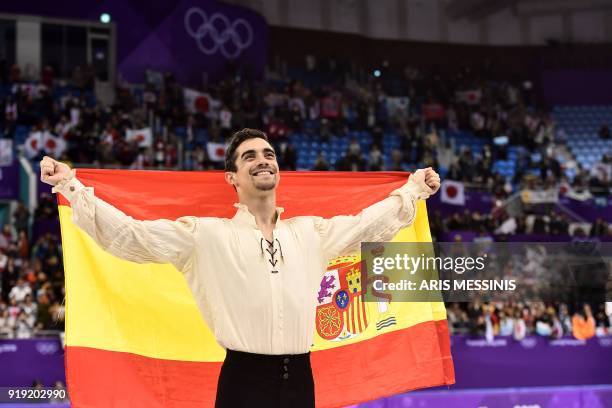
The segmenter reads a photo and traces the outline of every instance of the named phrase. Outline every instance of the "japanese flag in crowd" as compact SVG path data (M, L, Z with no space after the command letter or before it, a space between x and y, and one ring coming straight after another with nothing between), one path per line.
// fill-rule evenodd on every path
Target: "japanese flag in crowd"
M126 133L126 140L129 142L136 141L139 147L151 147L153 141L152 132L151 128L144 128L142 129L128 129Z
M464 186L462 182L460 182L449 180L444 180L441 185L441 201L445 203L462 206L465 205L465 201Z
M192 113L200 113L205 114L209 112L210 106L210 97L208 94L191 89L187 88L184 88L183 92L185 108Z
M34 158L39 155L41 151L50 156L57 158L65 151L67 144L65 140L55 136L48 131L43 132L41 131L31 132L24 144L24 154L30 159Z
M41 149L43 141L43 136L41 131L37 131L31 133L25 141L24 146L24 152L27 158L31 159L37 156Z
M390 116L394 116L399 113L407 113L409 105L409 97L386 97L386 102L387 110Z
M480 103L482 96L482 90L468 90L464 91L456 91L456 97L458 101L467 103L469 105L476 105Z
M4 166L8 166L12 165L13 161L13 141L10 139L0 139L0 167Z
M226 147L225 145L220 143L208 142L207 145L207 153L210 160L215 162L219 162L224 160Z
M50 156L55 158L59 158L66 149L67 143L63 138L55 136L47 131L43 133L42 140L42 148L46 154Z

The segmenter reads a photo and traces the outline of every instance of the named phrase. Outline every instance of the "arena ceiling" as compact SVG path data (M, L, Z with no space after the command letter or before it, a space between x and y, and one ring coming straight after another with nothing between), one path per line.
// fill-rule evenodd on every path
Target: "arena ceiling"
M563 13L563 12L612 10L612 0L448 0L447 9L447 15L454 19L461 19L466 18L472 21L476 21L510 7L516 14L522 16L532 16Z

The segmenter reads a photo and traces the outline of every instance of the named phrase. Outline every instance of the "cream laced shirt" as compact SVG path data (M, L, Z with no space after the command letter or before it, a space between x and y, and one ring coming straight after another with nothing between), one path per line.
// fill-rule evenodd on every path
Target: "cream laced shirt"
M352 216L339 215L328 219L315 216L303 216L287 219L281 219L282 208L277 208L277 220L273 233L273 242L266 241L246 205L236 204L237 212L232 219L187 216L174 220L161 219L152 221L136 220L95 196L93 188L83 186L73 171L52 190L61 193L71 204L74 223L94 239L103 249L120 258L139 263L170 263L183 273L204 319L222 347L239 351L264 354L296 354L308 352L313 342L317 293L329 259L359 251L361 242L389 241L402 228L411 224L416 217L416 199L428 199L428 186L410 180L403 186L393 191L390 196Z

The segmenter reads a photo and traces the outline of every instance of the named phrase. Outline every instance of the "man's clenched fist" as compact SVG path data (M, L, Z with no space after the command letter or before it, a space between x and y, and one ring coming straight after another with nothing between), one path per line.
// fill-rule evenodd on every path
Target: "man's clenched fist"
M410 178L419 184L423 183L431 190L427 192L432 195L436 193L439 190L441 181L440 180L440 176L431 167L423 169L420 169L413 173Z
M68 176L71 170L69 166L63 163L57 161L50 157L46 156L40 162L41 175L40 178L43 183L49 184L53 186L57 185L64 177Z

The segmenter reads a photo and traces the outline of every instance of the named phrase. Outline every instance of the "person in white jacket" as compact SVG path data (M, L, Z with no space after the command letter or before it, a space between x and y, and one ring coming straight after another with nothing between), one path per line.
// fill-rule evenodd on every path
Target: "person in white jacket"
M230 219L185 216L175 220L137 221L95 196L92 188L85 187L67 165L46 157L41 162L41 180L54 186L53 191L60 193L70 201L74 222L92 237L101 247L118 257L136 262L170 263L183 273L205 321L214 332L217 342L228 351L219 378L216 407L276 406L289 407L314 407L314 388L309 351L313 341L317 291L329 260L359 249L361 241L388 241L402 228L412 223L416 214L416 200L425 199L439 190L440 178L432 168L415 171L404 186L392 192L389 197L365 209L356 216L338 216L327 219L310 215L281 220L283 209L276 206L276 191L281 178L275 152L263 131L244 129L232 135L225 156L225 180L236 189L238 199L236 215Z

